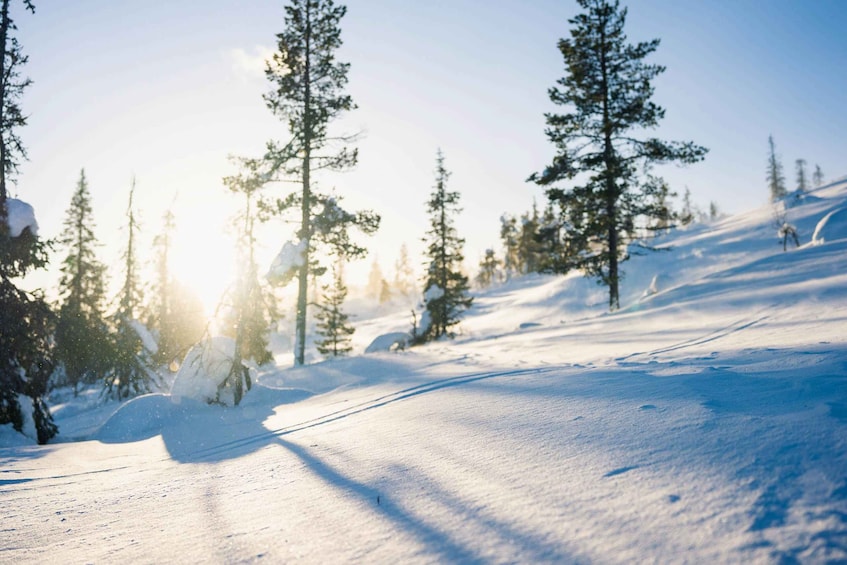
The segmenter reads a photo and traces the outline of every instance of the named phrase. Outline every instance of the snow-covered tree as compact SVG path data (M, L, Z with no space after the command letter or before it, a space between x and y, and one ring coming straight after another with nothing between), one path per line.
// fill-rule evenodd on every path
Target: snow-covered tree
M346 6L336 6L332 0L292 0L286 8L285 29L277 35L277 51L268 65L265 74L275 87L264 98L273 113L288 123L291 139L285 144L269 143L267 158L272 170L286 177L298 179L302 187L298 196L290 197L284 202L288 207L299 206L300 214L298 240L304 242L302 263L299 267L295 349L295 365L304 364L309 280L313 245L311 238L314 232L312 224L315 215L312 173L319 169L340 170L352 167L357 162L357 150L349 148L350 137L330 138L328 126L343 113L355 108L352 98L344 93L349 65L336 60L336 52L342 44L340 22L346 12Z
M137 316L140 312L142 303L142 294L138 278L136 238L139 227L133 207L133 201L136 184L133 177L131 185L127 210L127 244L122 256L124 280L118 298L118 306L113 318L114 328L112 367L111 373L106 380L106 394L122 399L150 392L157 383L158 378L154 370L152 344L145 343L146 329L138 320Z
M344 283L342 263L340 258L333 270L331 283L324 285L323 290L324 303L317 305L317 331L323 338L316 342L317 349L321 354L335 357L347 354L352 350L351 337L355 330L348 322L349 317L343 310L343 303L346 298L348 290Z
M62 366L66 382L74 387L75 393L80 382L91 383L105 377L109 354L109 329L104 313L105 289L105 267L96 257L95 250L98 244L94 231L93 214L87 180L83 169L70 203L58 243L66 254L62 264L59 285L59 313L55 332L56 360Z
M768 139L769 149L767 171L767 180L771 201L776 201L783 197L788 193L785 185L785 178L783 174L783 169L781 161L775 150L775 145L772 134Z
M21 160L26 159L26 152L17 131L27 122L18 102L30 80L20 76L20 67L28 61L12 32L17 29L9 14L10 0L2 0L0 7L0 148L0 425L11 423L16 431L23 432L26 421L33 420L38 443L45 443L58 432L43 398L46 393L48 380L54 368L53 349L50 337L53 330L53 316L41 292L29 292L19 289L12 280L47 266L47 251L45 243L38 238L34 212L28 204L8 197L8 184L12 181ZM34 13L34 4L29 0L23 0L24 7Z
M425 238L428 267L424 285L424 303L426 310L428 326L423 330L423 340L429 340L448 335L451 327L458 323L460 313L470 307L473 298L469 296L468 278L462 271L464 239L459 237L454 224L454 216L461 211L458 203L460 196L459 192L447 190L447 181L450 175L444 165L444 158L440 149L437 154L436 183L427 205L430 227Z
M609 288L609 309L619 308L620 263L626 259L626 243L635 237L636 218L652 216L650 204L636 175L640 165L658 164L674 162L693 163L702 160L707 150L690 142L669 142L654 138L637 139L639 132L657 127L665 111L652 101L654 79L665 70L663 66L644 63L644 59L658 48L659 39L629 45L624 30L627 10L620 8L617 0L577 0L583 12L571 19L570 38L560 40L558 45L565 62L567 73L549 92L551 102L566 107L567 114L546 114L546 134L558 151L552 163L541 172L531 175L529 179L546 188L548 198L559 203L569 221L576 226L581 218L580 231L566 234L586 246L579 255L579 265ZM568 188L554 188L561 181L568 181Z

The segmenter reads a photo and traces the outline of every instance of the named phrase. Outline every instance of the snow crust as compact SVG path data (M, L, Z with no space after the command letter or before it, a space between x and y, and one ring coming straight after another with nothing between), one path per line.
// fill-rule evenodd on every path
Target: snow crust
M0 530L0 545L8 562L138 562L611 563L847 563L847 238L840 235L847 227L847 181L814 191L790 207L787 220L796 226L801 245L783 252L770 207L665 234L650 243L666 250L626 261L621 310L609 314L605 289L578 275L520 277L478 294L453 339L397 352L380 351L302 367L262 369L255 387L238 407L211 406L193 396L146 395L118 406L65 397L56 414L60 442L45 446L21 445L0 434ZM357 353L410 327L407 308L358 322L354 342ZM196 373L179 386L208 394Z

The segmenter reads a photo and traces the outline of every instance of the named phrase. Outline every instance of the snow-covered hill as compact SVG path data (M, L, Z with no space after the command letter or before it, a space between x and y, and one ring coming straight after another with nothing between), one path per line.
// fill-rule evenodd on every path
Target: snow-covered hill
M652 244L666 249L626 261L621 311L608 314L604 289L579 276L519 278L479 294L456 339L402 352L369 354L300 368L266 370L238 408L220 408L162 395L143 396L119 407L76 398L54 408L64 442L45 446L24 445L5 429L0 439L0 525L0 560L15 562L350 562L661 562L728 563L847 562L847 179L788 201L787 220L796 226L802 246L783 252L771 207L666 234ZM378 335L409 329L408 311L358 321L356 348L360 353Z

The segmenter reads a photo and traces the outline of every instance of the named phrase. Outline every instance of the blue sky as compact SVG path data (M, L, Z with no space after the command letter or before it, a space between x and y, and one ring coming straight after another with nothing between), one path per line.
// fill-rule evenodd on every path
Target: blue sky
M35 81L21 101L31 123L20 132L32 159L21 169L19 196L35 205L44 236L57 235L81 167L87 168L104 262L117 268L122 215L131 176L137 175L139 207L148 241L159 228L165 207L173 206L179 228L176 273L185 280L194 277L210 299L230 278L229 236L224 230L235 203L226 197L220 178L232 171L226 155L258 155L269 138L285 139L286 129L264 106L261 96L268 88L260 67L283 25L282 0L222 0L153 2L137 0L39 0L35 16L18 12L19 38L30 60L24 72ZM534 197L543 202L541 190L523 181L548 163L554 152L544 136L544 112L554 110L545 93L565 71L555 42L569 33L567 19L578 11L575 1L505 0L349 0L340 58L351 63L349 90L359 107L338 125L346 131L363 131L357 170L318 179L325 188L335 187L351 207L369 207L383 214L383 230L370 242L388 276L403 241L416 259L426 227L424 204L432 187L436 148L441 147L452 175L450 187L461 192L464 209L457 226L467 241L467 266L473 270L486 247L498 247L499 215L528 210ZM724 212L740 212L766 203L768 193L764 179L768 134L773 134L791 185L797 157L820 165L828 179L847 175L847 112L843 106L847 89L847 1L639 0L629 3L628 34L631 42L661 37L662 43L650 60L668 67L656 83L656 100L666 108L666 119L656 133L667 139L692 140L711 149L703 164L661 170L677 192L688 187L702 208L714 200ZM270 258L290 235L290 226L278 221L265 227L262 252Z

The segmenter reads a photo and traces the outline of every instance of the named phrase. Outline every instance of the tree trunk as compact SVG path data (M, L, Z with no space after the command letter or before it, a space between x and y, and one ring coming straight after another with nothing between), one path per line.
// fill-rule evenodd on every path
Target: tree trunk
M0 124L5 124L5 102L7 94L6 90L7 86L6 49L9 20L8 16L9 4L9 0L2 0L2 9L0 12L0 49L2 49L2 53L0 53ZM5 131L0 130L0 217L7 217L6 202L7 198L6 173L7 151Z
M305 241L302 258L303 262L299 271L297 308L296 317L295 365L299 366L305 364L305 347L308 295L308 287L310 239L310 203L311 199L310 182L311 133L311 115L310 111L311 101L310 67L311 35L311 11L307 2L306 16L304 90L303 166L302 170L303 190L302 196L301 241Z

